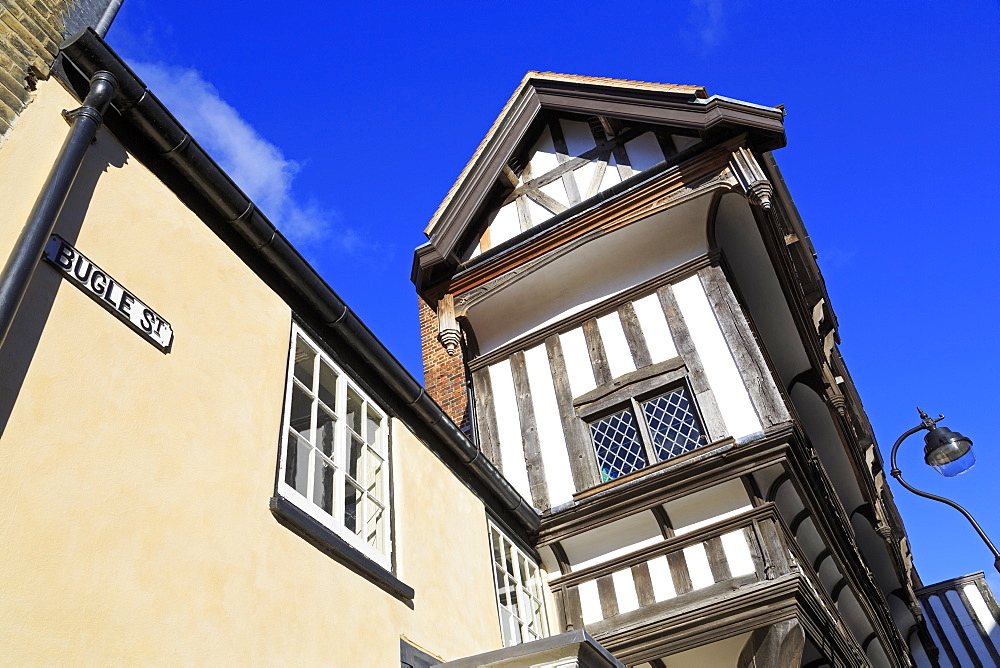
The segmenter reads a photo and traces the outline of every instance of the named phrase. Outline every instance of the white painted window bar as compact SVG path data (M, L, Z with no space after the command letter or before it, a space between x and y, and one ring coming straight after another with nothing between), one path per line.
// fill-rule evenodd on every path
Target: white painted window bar
M286 390L278 488L280 494L381 565L389 568L391 547L389 528L387 441L386 416L332 361L302 330L294 326Z
M489 526L490 541L499 616L504 645L506 647L538 639L547 635L547 631L541 581L538 566L490 521Z

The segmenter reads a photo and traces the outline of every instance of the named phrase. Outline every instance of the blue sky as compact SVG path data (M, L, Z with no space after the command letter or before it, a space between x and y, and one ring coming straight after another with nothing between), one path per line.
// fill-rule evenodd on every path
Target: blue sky
M900 464L911 483L965 503L992 536L1000 540L996 487L1000 484L1000 358L996 336L1000 320L998 161L1000 154L1000 5L994 0L959 2L823 3L699 0L651 3L508 3L477 7L469 3L221 3L127 0L106 38L309 259L415 376L421 377L415 293L408 280L413 248L423 242L422 229L514 88L528 69L706 86L710 92L768 105L786 104L788 146L775 153L817 250L840 325L842 349L886 456L897 435L918 422L914 406L949 415L944 424L975 439L980 464L966 475L946 481L921 463L919 437L909 441ZM956 512L893 486L926 584L983 569L1000 590L988 551Z

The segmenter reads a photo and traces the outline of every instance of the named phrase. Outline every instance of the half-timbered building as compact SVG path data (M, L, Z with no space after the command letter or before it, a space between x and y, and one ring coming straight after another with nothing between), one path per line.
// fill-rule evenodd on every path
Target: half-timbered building
M416 249L412 276L420 296L426 386L543 519L534 547L548 582L551 633L584 628L624 663L635 666L905 666L936 661L916 591L921 587L868 420L837 346L837 323L807 234L771 152L785 145L782 110L708 94L704 88L532 72L525 77L429 223L427 243ZM512 644L522 640L512 625L504 638Z
M0 659L5 665L174 664L544 668L985 665L997 660L999 609L981 574L922 587L864 413L837 348L836 323L809 242L771 153L785 144L781 110L710 95L702 88L536 73L526 76L432 220L415 260L426 387L416 381L100 35L120 4L109 0L0 1L0 276L0 486L7 502L0 523Z

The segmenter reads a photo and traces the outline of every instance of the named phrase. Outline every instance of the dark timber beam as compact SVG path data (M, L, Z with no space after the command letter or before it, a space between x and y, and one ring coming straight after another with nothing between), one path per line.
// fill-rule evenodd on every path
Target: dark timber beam
M737 661L737 668L783 668L800 666L805 642L805 634L799 622L793 619L784 621L753 631L743 647Z

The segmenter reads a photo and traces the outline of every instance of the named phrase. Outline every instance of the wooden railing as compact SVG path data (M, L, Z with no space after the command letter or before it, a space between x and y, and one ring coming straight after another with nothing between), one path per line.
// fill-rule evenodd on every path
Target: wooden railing
M549 585L562 615L561 622L566 629L579 628L651 606L692 604L723 589L732 589L759 581L777 578L792 571L788 539L780 534L787 533L774 505L768 503L741 514L637 550L625 556L550 579Z

